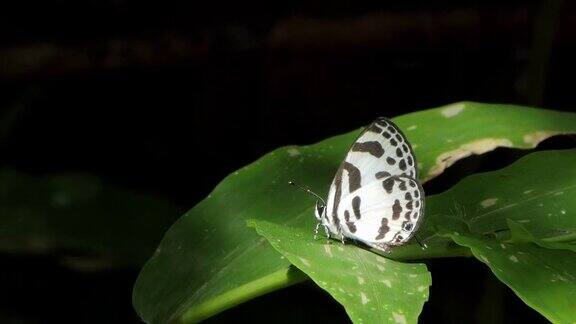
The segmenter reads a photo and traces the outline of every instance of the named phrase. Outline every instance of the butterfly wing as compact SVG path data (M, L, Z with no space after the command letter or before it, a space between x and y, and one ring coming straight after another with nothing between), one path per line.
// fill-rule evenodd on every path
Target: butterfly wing
M360 135L354 143L346 156L345 161L353 165L360 170L362 170L362 185L365 185L374 180L381 179L393 175L406 175L417 179L417 171L415 158L411 147L402 131L391 121L383 117L380 117L368 126Z
M381 116L367 127L353 144L337 172L329 190L326 213L323 223L328 226L332 233L339 234L341 225L338 216L340 203L355 191L374 182L393 176L408 176L417 179L417 173L416 160L412 148L399 128L391 121Z
M369 184L358 189L341 201L337 214L344 236L363 242L371 246L383 248L385 246L402 245L409 241L416 232L423 218L424 208L424 192L418 181L411 177L401 175L399 176L392 176L382 180L374 181Z

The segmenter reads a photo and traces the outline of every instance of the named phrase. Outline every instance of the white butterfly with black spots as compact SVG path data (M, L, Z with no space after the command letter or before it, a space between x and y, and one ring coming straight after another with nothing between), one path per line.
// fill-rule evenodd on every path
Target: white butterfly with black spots
M319 222L316 231L323 225L328 237L332 234L339 237L352 239L384 252L389 252L391 247L406 244L415 234L424 216L424 192L417 179L418 174L416 160L412 149L405 136L393 122L381 116L367 127L353 144L339 168L330 187L326 204L317 201L315 215Z

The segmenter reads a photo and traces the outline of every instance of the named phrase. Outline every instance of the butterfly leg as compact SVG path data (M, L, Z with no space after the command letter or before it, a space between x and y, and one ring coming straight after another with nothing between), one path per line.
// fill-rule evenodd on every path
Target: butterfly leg
M321 223L317 223L314 231L314 240L316 240L318 236L320 226L322 225Z
M418 235L414 235L414 237L417 242L420 246L422 250L428 249L426 248L428 247L425 243L423 244L419 238Z
M330 244L330 232L328 226L324 225L323 226L326 238L326 244Z
M340 239L342 244L345 244L345 239L341 225L340 225L338 230L340 235Z

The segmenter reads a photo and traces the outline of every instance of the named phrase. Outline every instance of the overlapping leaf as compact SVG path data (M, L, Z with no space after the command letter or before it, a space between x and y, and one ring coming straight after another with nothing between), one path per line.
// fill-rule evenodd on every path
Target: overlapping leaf
M416 323L422 308L428 297L428 288L431 284L431 277L424 264L410 264L391 260L352 245L334 244L328 243L324 240L313 240L308 230L276 225L268 222L252 222L258 233L264 236L274 248L305 273L318 285L329 292L334 298L344 306L351 319L356 323Z
M148 322L163 322L183 317L190 321L198 321L239 302L270 290L255 283L287 267L290 263L282 258L251 230L244 227L247 219L265 220L278 224L300 227L313 227L309 198L288 188L285 183L294 177L324 195L332 176L358 131L354 131L310 146L282 148L268 154L254 163L230 175L204 200L175 223L167 233L158 250L143 269L134 289L134 305L141 317ZM551 135L576 132L576 115L523 107L469 103L460 103L448 106L401 116L393 119L405 132L414 147L423 179L429 179L441 173L443 169L458 160L471 154L480 154L500 146L523 148L529 148ZM263 284L276 288L293 283L290 279L283 278L276 282L264 281ZM224 303L222 296L234 296L236 303L227 299Z
M572 322L576 316L576 254L574 250L576 227L576 169L567 166L576 166L576 150L536 152L521 159L509 167L497 171L470 176L446 192L428 199L428 209L429 225L436 228L439 233L448 235L457 243L471 249L475 257L489 266L496 276L515 291L520 298L553 322L562 323ZM446 204L452 204L452 208L446 208Z
M475 257L488 265L496 277L506 284L527 304L555 323L572 323L576 317L576 254L570 250L547 249L531 243L519 243L511 244L499 242L493 239L480 238L465 234L452 237L456 242L471 249Z

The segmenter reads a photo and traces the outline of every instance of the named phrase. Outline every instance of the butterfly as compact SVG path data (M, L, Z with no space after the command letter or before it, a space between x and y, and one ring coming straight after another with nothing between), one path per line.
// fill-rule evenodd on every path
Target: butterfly
M303 189L317 197L315 216L318 221L315 232L315 238L321 226L323 227L327 237L335 236L341 238L343 243L346 238L361 242L380 251L390 252L391 247L407 244L414 236L424 218L424 191L418 180L417 162L410 144L400 129L389 119L380 117L363 130L351 147L337 171L330 186L327 200L323 199L308 189Z

